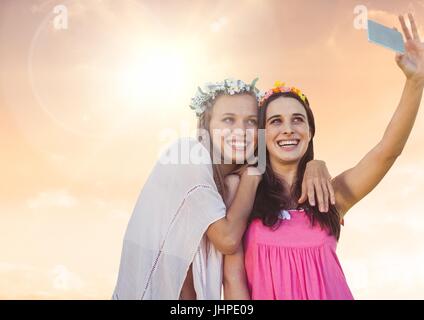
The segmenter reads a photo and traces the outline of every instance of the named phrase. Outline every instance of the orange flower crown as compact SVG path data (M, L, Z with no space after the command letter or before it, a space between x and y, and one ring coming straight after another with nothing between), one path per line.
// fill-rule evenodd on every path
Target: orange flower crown
M301 90L295 87L288 87L283 83L279 81L276 81L273 88L265 92L261 99L259 103L259 106L263 106L267 100L275 94L280 93L290 92L296 94L306 105L307 101L307 97L303 94Z

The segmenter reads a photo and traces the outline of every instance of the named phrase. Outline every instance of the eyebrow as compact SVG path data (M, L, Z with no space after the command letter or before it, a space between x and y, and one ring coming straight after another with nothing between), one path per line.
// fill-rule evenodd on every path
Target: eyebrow
M305 115L304 115L300 113L294 113L293 116L299 116L305 119L306 119Z
M275 119L280 118L280 115L275 115L273 116L268 119L267 118L267 122L268 122L275 118Z
M235 116L235 114L233 113L225 113L221 116ZM256 114L252 114L247 116L248 117L255 117L256 119L257 115Z
M304 115L300 113L295 113L291 115L294 116L299 116L303 118L304 119L306 119L305 115ZM271 117L266 121L268 122L275 118L280 118L280 115L275 115Z

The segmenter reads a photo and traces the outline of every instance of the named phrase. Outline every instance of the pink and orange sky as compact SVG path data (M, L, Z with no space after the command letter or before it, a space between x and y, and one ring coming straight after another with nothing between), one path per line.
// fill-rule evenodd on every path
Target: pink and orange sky
M368 43L365 30L354 29L354 6L366 5L369 17L389 26L397 26L397 13L413 12L424 36L424 1L280 0L197 1L93 0L55 1L1 0L0 8L0 299L110 299L116 280L124 232L139 193L163 145L177 137L192 134L196 118L187 105L199 84L231 77L250 81L259 75L258 87L266 89L278 79L299 86L308 96L317 121L316 157L325 160L333 176L354 165L380 139L401 95L404 77L394 62L394 52ZM354 296L358 299L424 299L424 217L420 199L424 191L424 114L421 110L407 146L402 155L382 183L347 215L338 249L338 254ZM56 29L54 8L59 5L67 8L68 24L66 29Z

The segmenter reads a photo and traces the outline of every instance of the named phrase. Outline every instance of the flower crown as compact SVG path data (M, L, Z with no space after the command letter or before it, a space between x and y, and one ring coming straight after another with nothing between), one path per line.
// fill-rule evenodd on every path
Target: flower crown
M265 92L259 103L259 106L263 106L268 99L275 94L280 93L284 93L289 92L293 93L299 97L306 105L307 101L307 97L303 94L301 90L295 87L288 87L283 83L279 81L276 81L273 88Z
M194 110L199 118L204 112L207 108L209 103L210 103L221 94L225 94L232 95L250 92L254 94L258 102L260 101L263 95L261 93L255 86L259 78L255 78L250 85L247 84L241 80L227 79L221 82L211 83L206 83L203 90L199 87L194 97L191 99L190 108Z

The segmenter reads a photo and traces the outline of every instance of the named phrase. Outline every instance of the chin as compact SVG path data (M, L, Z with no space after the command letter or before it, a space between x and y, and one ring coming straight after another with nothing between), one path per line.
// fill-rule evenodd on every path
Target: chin
M281 154L281 152L279 152L273 155L277 158L280 162L290 164L299 163L303 155L294 155L290 156L286 154Z
M237 156L233 157L233 163L236 164L243 164L247 161L245 155L243 154L239 154L241 155L235 155Z
M223 159L222 160L222 164L244 164L246 161L246 157L243 155L224 155Z
M300 162L301 158L279 158L280 162L284 163L285 164L298 164Z

